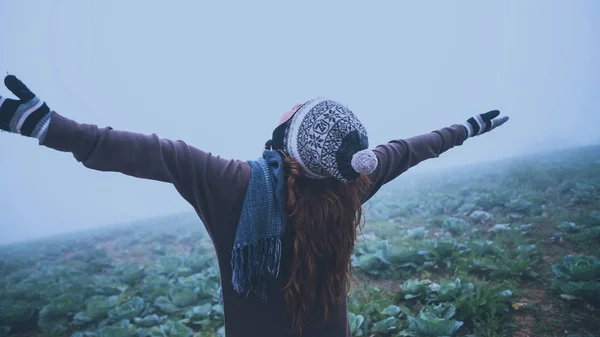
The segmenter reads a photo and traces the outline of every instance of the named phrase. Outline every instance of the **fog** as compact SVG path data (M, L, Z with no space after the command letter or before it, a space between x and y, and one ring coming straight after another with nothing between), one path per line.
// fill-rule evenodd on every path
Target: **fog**
M290 4L282 2L217 2L179 1L174 4L140 1L5 1L0 4L0 70L17 75L55 111L77 121L176 139L226 158L256 159L283 112L313 96L325 96L347 104L367 126L371 147L395 139L411 137L464 121L471 116L496 108L511 118L508 123L488 134L474 138L434 159L424 162L405 174L443 169L555 149L598 143L600 66L599 59L600 5L595 1L473 1L425 3L392 1L380 2L316 1ZM0 243L4 243L192 209L169 184L87 169L69 155L36 145L37 140L0 132ZM0 95L13 96L2 86Z

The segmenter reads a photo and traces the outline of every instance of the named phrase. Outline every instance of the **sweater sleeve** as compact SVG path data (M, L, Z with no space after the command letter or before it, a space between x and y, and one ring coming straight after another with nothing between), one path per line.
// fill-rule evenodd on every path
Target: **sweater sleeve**
M455 146L462 145L466 138L466 131L463 126L455 124L451 126L406 139L399 139L377 146L374 150L379 162L376 170L369 175L371 181L371 185L363 199L364 202L371 198L381 187L394 179L412 167L425 160L439 157L441 154Z
M218 212L228 209L238 200L244 184L248 184L249 168L246 162L235 160L227 160L191 146L180 140L175 141L160 138L155 134L148 135L131 132L114 130L110 127L99 128L95 125L77 123L53 111L47 133L41 145L63 152L70 152L78 162L93 170L122 173L134 177L172 183L181 196L192 205L202 220L212 238L219 229L217 225Z

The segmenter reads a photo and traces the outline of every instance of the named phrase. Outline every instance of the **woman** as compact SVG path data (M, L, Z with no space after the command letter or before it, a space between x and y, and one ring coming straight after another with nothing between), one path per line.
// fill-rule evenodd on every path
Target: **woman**
M154 134L146 135L77 123L53 111L13 75L5 77L5 84L20 100L0 98L0 129L38 139L39 144L60 151L69 152L86 167L94 170L120 172L131 176L171 183L194 208L204 224L214 244L220 269L225 317L225 329L228 337L251 336L272 337L293 336L350 336L346 302L350 272L350 258L362 219L361 206L385 184L420 162L436 157L470 137L485 133L506 122L508 117L496 118L500 112L493 111L471 118L462 124L457 124L405 140L394 140L370 150L365 128L348 108L334 101L314 98L284 114L267 143L262 157L253 161L228 160L177 141L163 139Z

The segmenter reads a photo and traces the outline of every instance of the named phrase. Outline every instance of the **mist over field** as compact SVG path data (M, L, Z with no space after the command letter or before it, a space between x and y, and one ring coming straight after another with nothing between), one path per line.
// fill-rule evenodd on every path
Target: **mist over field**
M463 121L476 114L497 108L512 119L501 128L421 164L406 173L451 167L560 148L598 143L600 66L598 62L599 5L593 1L464 2L431 5L390 2L374 4L333 1L284 4L277 2L247 3L203 3L186 1L171 5L137 1L119 2L4 2L0 6L0 68L18 76L54 110L76 121L183 140L199 148L231 159L256 159L282 113L314 96L325 96L346 103L366 125L372 147L393 139L408 138ZM170 185L86 169L69 155L38 146L35 141L2 132L0 173L1 243L192 209ZM11 95L2 85L0 95Z

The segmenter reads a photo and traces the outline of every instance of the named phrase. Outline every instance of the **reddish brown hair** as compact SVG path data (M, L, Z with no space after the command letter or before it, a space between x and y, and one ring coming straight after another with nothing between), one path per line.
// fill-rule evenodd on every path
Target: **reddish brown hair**
M289 259L290 267L289 281L284 289L286 302L293 314L292 331L300 332L315 312L323 312L325 321L328 316L329 305L345 299L352 275L351 266L351 256L357 237L357 228L361 230L364 223L361 197L370 183L367 177L363 175L354 181L346 183L333 178L317 180L306 178L299 164L287 156L284 161L285 178L287 182L287 209L289 229L289 243L294 245Z

